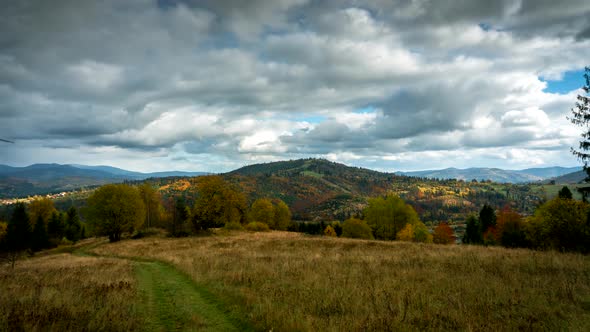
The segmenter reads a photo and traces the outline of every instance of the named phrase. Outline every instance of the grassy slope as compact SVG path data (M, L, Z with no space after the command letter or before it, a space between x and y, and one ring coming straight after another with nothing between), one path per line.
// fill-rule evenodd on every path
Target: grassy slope
M589 330L590 321L590 257L571 254L463 246L446 246L306 237L297 234L275 232L180 239L148 239L111 244L94 249L99 253L148 257L171 263L189 275L200 285L206 285L211 292L233 305L227 308L233 312L240 312L260 329L291 330L406 330L410 329L481 330L545 329L550 330Z

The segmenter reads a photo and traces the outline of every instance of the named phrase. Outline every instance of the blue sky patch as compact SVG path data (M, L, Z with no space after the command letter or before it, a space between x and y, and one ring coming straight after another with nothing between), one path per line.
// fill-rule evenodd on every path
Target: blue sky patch
M576 71L569 71L564 74L562 80L546 80L541 77L540 80L547 82L547 86L544 92L565 94L577 89L581 88L585 83L583 75L585 71L581 70Z

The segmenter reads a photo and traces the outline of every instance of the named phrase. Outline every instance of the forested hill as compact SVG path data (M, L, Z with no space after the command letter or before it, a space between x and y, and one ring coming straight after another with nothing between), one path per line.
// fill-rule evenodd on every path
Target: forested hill
M240 188L247 196L250 202L260 197L280 198L288 204L296 220L343 220L351 216L360 215L367 202L368 198L391 193L398 195L416 208L423 221L437 221L463 220L471 213L476 213L485 202L500 207L513 201L515 208L524 213L529 213L536 202L541 201L543 194L528 185L516 185L454 180L436 180L384 173L340 164L321 159L303 159L297 160L251 165L221 175L224 179ZM154 179L160 187L164 196L182 195L190 201L197 195L196 186L200 178L183 178L174 180L168 179Z

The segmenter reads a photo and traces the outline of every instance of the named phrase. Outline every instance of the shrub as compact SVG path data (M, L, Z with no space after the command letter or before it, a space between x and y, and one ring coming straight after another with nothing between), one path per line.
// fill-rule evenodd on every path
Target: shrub
M241 223L237 222L230 222L225 224L224 229L229 230L244 230L244 228Z
M354 218L350 218L344 222L342 226L343 230L342 233L342 237L364 239L373 239L372 231L370 226L368 225L362 220Z
M250 222L245 226L246 230L256 232L265 232L270 231L270 229L268 225L264 223L260 222Z
M421 222L420 222L415 225L414 226L414 240L415 242L428 243L432 243L433 241L433 237L430 233L427 227Z
M332 226L329 225L325 228L324 233L325 236L333 237L337 237L337 236L336 232Z

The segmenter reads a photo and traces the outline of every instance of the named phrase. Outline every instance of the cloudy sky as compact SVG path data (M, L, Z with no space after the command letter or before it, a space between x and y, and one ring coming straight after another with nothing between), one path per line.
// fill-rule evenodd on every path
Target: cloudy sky
M11 140L16 144L0 143L0 163L20 166L41 162L105 164L141 171L184 170L221 172L252 163L318 156L351 165L391 171L461 167L499 167L512 169L551 165L574 166L579 164L568 150L577 143L581 131L566 120L583 83L582 69L590 63L590 0L435 1L431 0L318 1L308 0L223 0L2 1L0 5L0 138Z

